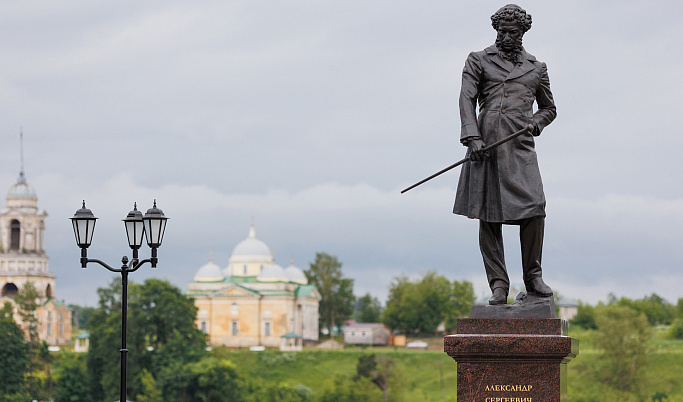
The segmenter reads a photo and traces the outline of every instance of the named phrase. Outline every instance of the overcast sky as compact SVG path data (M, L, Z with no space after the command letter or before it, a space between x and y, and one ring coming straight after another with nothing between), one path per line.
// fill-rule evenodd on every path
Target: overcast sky
M338 256L346 276L355 279L355 294L371 293L384 301L393 278L402 273L416 278L432 269L452 279L473 281L478 298L489 294L477 242L479 223L451 213L459 169L401 195L400 190L463 157L466 149L459 144L458 98L462 67L468 53L490 46L496 37L489 18L504 2L478 1L256 1L210 2L84 0L57 2L22 1L0 3L0 128L3 156L0 160L0 192L15 183L20 169L19 130L23 128L26 177L38 194L40 207L48 212L46 239L51 271L57 275L56 296L70 303L96 305L96 288L107 284L113 275L95 264L82 271L69 220L83 198L99 219L89 256L117 264L123 254L129 254L122 222L136 200L144 211L156 200L170 220L155 272L146 266L130 278L139 282L151 276L164 277L183 289L213 252L214 262L225 268L234 245L245 238L253 215L258 237L269 245L277 263L285 267L291 259L304 270L320 251ZM536 142L547 201L544 278L562 297L594 302L606 300L608 293L636 298L655 292L673 302L683 295L683 196L681 119L683 115L683 4L679 1L622 1L520 2L533 17L533 27L523 38L526 50L547 64L559 115ZM505 227L506 255L513 285L522 285L517 227Z

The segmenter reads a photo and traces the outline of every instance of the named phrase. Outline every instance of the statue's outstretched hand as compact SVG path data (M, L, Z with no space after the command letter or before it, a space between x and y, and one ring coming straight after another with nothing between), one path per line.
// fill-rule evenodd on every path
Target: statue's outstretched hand
M485 146L484 142L480 139L472 139L468 141L468 146L470 153L470 159L474 161L481 161L489 155L485 152L482 151Z

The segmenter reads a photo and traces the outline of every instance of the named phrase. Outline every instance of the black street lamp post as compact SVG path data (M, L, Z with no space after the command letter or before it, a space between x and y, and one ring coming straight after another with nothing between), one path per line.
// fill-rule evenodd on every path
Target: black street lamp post
M96 219L90 209L85 208L85 200L81 209L77 210L74 217L70 218L72 222L77 244L81 249L81 267L85 269L88 262L97 263L112 272L120 273L122 277L122 305L121 364L121 379L120 402L126 401L126 355L128 351L126 347L127 317L127 296L128 274L137 270L145 263L150 263L152 268L156 268L157 262L157 248L161 246L167 219L161 209L156 208L156 199L152 208L148 209L144 217L134 203L134 210L130 211L124 221L129 244L132 251L132 259L129 264L128 256L123 256L121 269L112 268L102 261L97 259L87 259L87 248L91 245ZM148 245L151 249L151 259L138 260L138 249L142 246L143 237L146 237Z

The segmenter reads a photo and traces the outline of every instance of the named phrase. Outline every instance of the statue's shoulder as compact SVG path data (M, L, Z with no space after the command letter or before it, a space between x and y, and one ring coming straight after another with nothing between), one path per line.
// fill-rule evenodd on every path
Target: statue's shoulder
M533 55L529 53L524 50L524 57L537 68L546 68L546 63L543 62L539 60Z
M488 48L480 51L474 51L470 53L469 54L467 58L467 62L472 63L474 63L478 65L484 62L484 63L488 62L487 52Z
M470 57L480 60L490 57L496 54L497 54L498 51L495 45L492 45L482 50L478 51L471 52L469 56Z
M468 56L468 60L474 61L478 63L488 63L491 57L492 57L498 53L498 50L494 44L482 50L478 51L471 52Z

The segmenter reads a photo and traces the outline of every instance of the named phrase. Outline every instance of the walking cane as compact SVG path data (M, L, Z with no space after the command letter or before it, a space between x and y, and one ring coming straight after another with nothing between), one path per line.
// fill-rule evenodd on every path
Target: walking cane
M469 156L455 163L432 175L420 181L401 191L401 195L402 194L432 179L462 164L471 160ZM490 145L486 146L482 148L482 152L486 152L491 150L506 142L507 142L529 131L529 127L526 127Z

